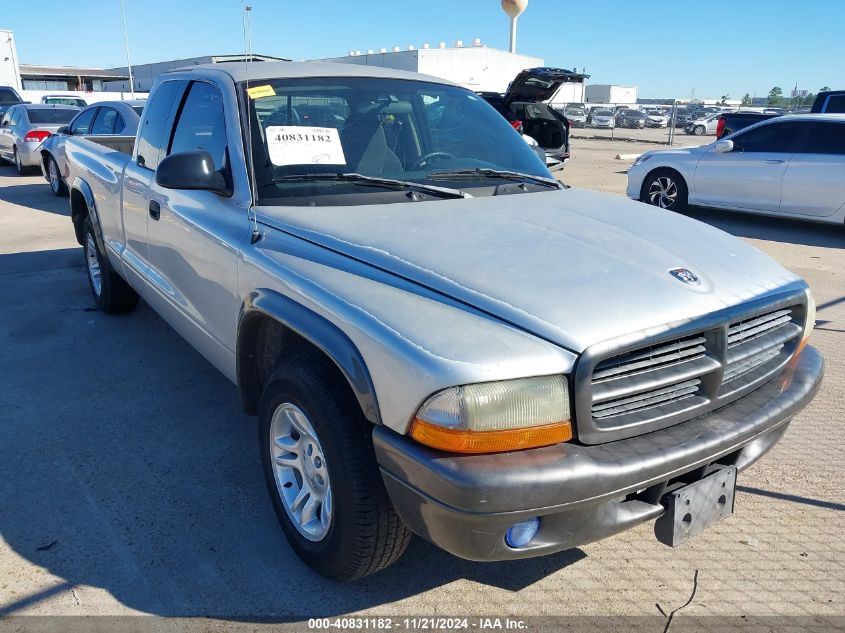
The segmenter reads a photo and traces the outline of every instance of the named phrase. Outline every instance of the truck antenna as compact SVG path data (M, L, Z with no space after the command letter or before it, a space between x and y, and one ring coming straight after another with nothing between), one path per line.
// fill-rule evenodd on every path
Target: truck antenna
M252 228L250 243L254 244L260 239L261 235L259 231L255 209L255 193L257 189L254 170L252 144L252 116L250 111L249 78L249 71L251 56L251 14L252 6L246 4L246 0L243 0L243 26L245 55L244 59L245 69L245 112L247 120L247 137L246 141L248 157L246 161L250 184L250 205L248 211L248 215Z

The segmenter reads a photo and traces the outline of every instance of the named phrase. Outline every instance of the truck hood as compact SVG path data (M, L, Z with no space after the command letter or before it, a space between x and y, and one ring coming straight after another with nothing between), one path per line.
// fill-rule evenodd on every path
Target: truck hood
M428 287L575 352L607 339L690 319L803 282L760 251L726 233L689 218L616 196L577 189L455 200L343 207L260 207L257 211L259 221ZM686 284L668 272L677 268L687 268L699 278L700 284Z

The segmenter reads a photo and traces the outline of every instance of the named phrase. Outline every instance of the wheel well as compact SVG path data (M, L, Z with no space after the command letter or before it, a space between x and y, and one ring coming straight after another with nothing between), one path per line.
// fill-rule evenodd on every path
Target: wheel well
M291 328L275 319L263 313L254 313L245 317L240 326L237 347L237 365L238 383L243 409L250 415L258 415L262 392L264 387L281 361L294 355L308 351L318 353L332 362L328 363L335 373L339 385L345 385L351 396L352 390L345 376L326 352Z
M645 191L650 179L652 178L655 173L663 171L672 173L684 186L688 190L688 185L682 174L677 170L671 167L667 167L657 167L648 172L642 183L640 193L640 201L645 197Z
M81 246L83 243L83 224L85 219L89 214L89 210L84 195L77 188L70 191L70 197L71 217L77 241Z

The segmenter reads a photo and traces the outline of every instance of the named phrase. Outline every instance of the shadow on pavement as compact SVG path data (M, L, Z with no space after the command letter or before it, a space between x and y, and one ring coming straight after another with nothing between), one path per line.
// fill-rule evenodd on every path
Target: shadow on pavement
M840 225L824 224L787 218L763 216L736 212L707 209L700 207L692 207L684 213L688 216L740 237L811 246L838 248L845 248L845 227Z
M0 177L7 177L6 182L13 182L0 188L0 199L10 203L35 210L66 216L70 216L69 207L69 198L54 196L48 182L41 176L19 176L13 167L0 167Z
M33 272L40 272L64 268L82 268L84 264L83 260L82 247L72 248L26 252L7 254L0 254L0 275L13 273L22 274Z
M342 586L314 574L295 557L282 535L266 491L259 461L256 422L241 412L235 388L143 303L129 315L114 318L93 310L84 270L60 265L73 249L1 256L0 267L26 269L40 261L42 275L0 275L0 296L14 298L0 303L0 352L5 368L0 377L0 534L10 550L29 564L15 564L17 595L0 606L0 614L11 614L49 599L53 610L79 603L88 608L104 600L85 586L103 589L128 608L160 615L201 615L249 620L264 618L292 619L340 614L400 601L463 578L516 592L585 557L579 549L528 561L487 564L464 562L417 539L397 565L363 581Z

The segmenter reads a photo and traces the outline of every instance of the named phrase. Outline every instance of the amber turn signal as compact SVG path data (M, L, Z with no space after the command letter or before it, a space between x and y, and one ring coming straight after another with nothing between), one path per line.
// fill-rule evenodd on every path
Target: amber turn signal
M552 445L570 440L573 436L571 422L567 421L532 427L514 429L483 431L445 428L416 418L412 424L410 435L416 441L429 447L449 452L479 454L512 451Z

